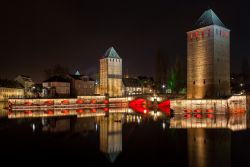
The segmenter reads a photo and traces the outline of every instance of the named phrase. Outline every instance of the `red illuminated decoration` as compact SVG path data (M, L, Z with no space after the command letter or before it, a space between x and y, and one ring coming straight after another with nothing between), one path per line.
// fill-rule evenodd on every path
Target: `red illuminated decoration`
M201 113L201 109L195 109L194 112L197 113Z
M78 104L83 104L83 100L81 99L79 99L75 102Z
M62 113L65 114L69 114L69 110L63 110Z
M147 100L141 98L137 98L139 99L136 99L132 101L129 103L129 107L135 111L140 113L147 114L149 111L149 109L147 109L147 105L151 105L150 104Z
M47 100L49 101L45 101L44 104L47 105L53 105L54 103L54 101L52 100Z
M76 112L80 114L84 112L83 109L80 109L76 110Z
M195 116L194 114L195 118L201 119L202 117L202 115L200 114L195 114Z
M97 110L95 109L91 109L92 114L93 113L96 113Z
M213 114L209 113L208 115L207 113L207 118L213 118L215 116Z
M50 110L49 110L45 112L47 115L54 115L54 111Z
M159 104L158 105L158 109L165 113L170 114L170 100L165 100L165 101Z
M62 104L67 105L69 104L69 100L65 100L61 101Z
M184 112L187 113L192 113L192 110L188 109L185 109Z
M96 104L96 99L93 99L89 102L92 104Z
M188 113L184 115L185 116L183 117L187 119L192 117L193 116L189 113Z
M104 100L103 102L104 104L108 104L110 102L108 100Z
M28 110L23 112L28 115L32 114L32 111Z

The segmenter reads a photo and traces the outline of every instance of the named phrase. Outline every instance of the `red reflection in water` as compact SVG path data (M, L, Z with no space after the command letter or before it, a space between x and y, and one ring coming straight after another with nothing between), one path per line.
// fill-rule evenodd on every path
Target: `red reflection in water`
M69 114L69 110L63 110L62 113L65 114Z
M104 112L108 112L109 110L109 108L103 108Z
M207 118L213 118L215 116L213 114L209 113L208 115L207 113Z
M188 113L184 115L184 118L191 118L192 116L192 115Z
M54 115L54 111L50 110L49 110L45 112L47 115Z
M202 118L202 115L200 114L196 114L194 115L196 119L197 117L198 119Z
M91 109L91 112L96 113L96 109Z
M201 109L195 109L194 112L197 113L201 113Z
M130 108L137 112L147 114L149 111L150 110L146 108L147 106L147 102L148 104L147 100L140 98L138 99L136 99L130 102L129 105Z
M89 102L92 104L96 104L97 100L96 102L96 99L93 99Z
M79 109L75 111L80 114L81 113L83 113L83 109Z

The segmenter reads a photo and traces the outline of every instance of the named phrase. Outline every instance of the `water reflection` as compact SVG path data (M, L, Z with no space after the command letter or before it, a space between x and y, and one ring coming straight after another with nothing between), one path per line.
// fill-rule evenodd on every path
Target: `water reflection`
M113 163L121 152L122 152L122 114L117 113L119 114L114 114L110 115L107 117L103 117L101 118L99 123L100 125L100 151L104 153L108 157L109 161Z
M187 114L184 115L180 114L171 119L170 126L170 128L214 128L212 129L221 128L226 128L230 129L234 131L247 129L247 117L246 113L241 113L237 114L229 114L231 115L225 114L218 114L220 115L212 114L191 114L187 116Z
M236 114L194 114L178 114L171 117L163 112L159 111L150 111L145 114L136 112L128 108L111 108L109 109L96 109L60 110L43 111L21 112L11 112L8 116L10 122L17 121L20 126L28 123L30 129L35 135L40 133L53 135L56 134L81 134L81 137L86 137L93 133L97 134L97 139L98 151L111 163L116 163L123 160L122 156L128 156L128 160L133 158L128 154L122 155L123 150L129 150L130 143L126 143L129 137L133 138L132 132L143 133L144 137L151 139L160 140L162 136L164 141L160 147L168 150L169 154L173 154L173 157L177 157L181 160L186 158L180 156L179 152L187 152L183 155L187 158L187 162L190 167L231 166L232 146L234 135L247 129L247 123L248 121L246 113ZM153 150L148 150L148 143L142 144L146 155ZM175 153L174 149L178 149L183 142L185 144L180 151ZM166 156L165 162L174 161ZM149 126L154 130L148 131ZM150 159L144 159L145 163ZM127 134L124 140L124 133ZM160 149L156 151L163 152ZM145 138L139 140L143 141Z

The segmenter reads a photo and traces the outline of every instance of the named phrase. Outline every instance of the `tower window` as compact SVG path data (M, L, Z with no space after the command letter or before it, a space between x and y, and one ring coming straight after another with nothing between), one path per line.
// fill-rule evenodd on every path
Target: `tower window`
M198 38L199 32L197 30L196 34L196 38Z
M193 85L195 85L195 81L193 81Z
M220 81L219 79L219 83L220 85Z
M203 82L205 85L206 83L205 78Z

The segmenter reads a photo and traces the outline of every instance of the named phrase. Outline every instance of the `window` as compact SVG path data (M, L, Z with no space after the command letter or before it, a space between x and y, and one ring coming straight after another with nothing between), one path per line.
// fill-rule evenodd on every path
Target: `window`
M220 85L220 81L219 79L219 83Z
M198 30L196 33L196 38L198 38L199 34Z
M195 81L193 81L193 85L195 85Z
M206 84L206 80L204 79L203 83Z

